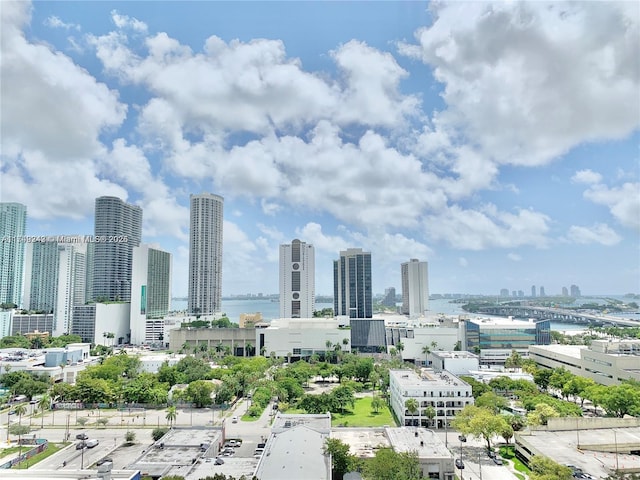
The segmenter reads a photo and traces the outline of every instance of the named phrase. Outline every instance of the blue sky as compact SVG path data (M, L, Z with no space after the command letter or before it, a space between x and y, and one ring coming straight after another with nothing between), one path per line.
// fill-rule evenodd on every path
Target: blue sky
M332 261L348 246L372 251L374 292L393 286L400 290L400 264L413 257L430 262L430 292L497 294L501 288L529 292L531 285L544 286L547 294L559 294L563 286L578 284L584 294L640 293L640 8L636 2L527 3L505 2L37 2L2 2L1 166L0 198L28 205L28 234L92 234L94 198L113 194L144 208L143 239L173 253L173 295L186 295L189 193L212 192L225 197L223 294L277 293L278 245L298 238L316 245L316 293L332 294Z

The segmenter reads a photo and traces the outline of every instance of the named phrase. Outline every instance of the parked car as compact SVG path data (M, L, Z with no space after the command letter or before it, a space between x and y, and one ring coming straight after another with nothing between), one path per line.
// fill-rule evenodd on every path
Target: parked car
M493 459L494 458L496 458L496 454L495 451L491 450L488 450L488 456Z
M96 466L99 466L105 463L109 462L113 463L113 460L111 458L107 457L102 459L97 462L96 461Z
M238 423L238 418L237 416L233 416L232 419L232 423Z
M76 439L81 440L87 440L89 438L87 434L85 433L81 433L76 435Z
M215 465L222 465L224 464L224 460L220 458L216 458L214 462Z
M86 443L87 448L92 448L96 447L99 443L99 440L97 439L90 439L92 440L87 440Z
M457 458L455 461L455 464L456 468L460 469L460 470L464 469L464 464L462 459L461 458Z
M503 461L502 459L498 457L494 457L493 460L493 462L497 465L503 465Z
M86 447L86 442L82 441L80 442L78 442L75 447L77 449L75 450L80 450Z

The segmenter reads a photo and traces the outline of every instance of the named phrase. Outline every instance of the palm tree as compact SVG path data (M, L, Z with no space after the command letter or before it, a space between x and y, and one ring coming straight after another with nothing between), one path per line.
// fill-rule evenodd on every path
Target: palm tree
M429 419L430 427L436 415L436 411L434 407L432 406L429 406L424 410L425 416Z
M253 356L253 352L254 348L252 343L248 343L245 345L245 349L244 352L245 356Z
M14 408L15 414L17 414L19 417L19 423L21 426L21 418L27 411L27 409L26 404L22 403L20 404L19 404Z
M169 406L167 409L167 413L165 417L167 421L172 426L174 422L177 418L177 411L175 406Z
M49 409L51 404L51 398L47 395L43 395L40 400L39 400L37 405L38 409L40 409L42 414L41 425L41 429L45 428L44 427L44 413L45 409Z
M425 356L425 365L427 365L429 364L428 360L428 356L431 352L431 349L429 345L425 345L422 349L422 352Z
M180 352L183 353L187 351L189 347L188 341L187 343L186 341L182 344Z
M419 413L419 406L418 401L414 398L410 398L405 401L405 407L412 416L415 416L416 412Z

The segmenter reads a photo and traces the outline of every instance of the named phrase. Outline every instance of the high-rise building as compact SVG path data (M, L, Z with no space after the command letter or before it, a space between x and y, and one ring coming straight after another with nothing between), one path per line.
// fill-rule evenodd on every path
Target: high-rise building
M500 290L500 296L503 297L508 297L509 295L509 290L505 288L504 288Z
M373 309L372 294L371 252L363 252L361 248L351 248L340 252L340 258L334 261L334 311L337 316L346 316L350 318L372 318Z
M164 338L153 338L156 329L147 327L147 319L155 319L162 318L169 313L171 297L171 282L172 258L171 254L149 245L144 244L133 249L131 308L130 318L131 334L131 343L137 345L145 343L161 343Z
M313 245L294 239L291 244L281 244L279 250L280 318L312 318L315 307L315 253Z
M75 304L83 304L80 298L77 298L76 282L77 274L84 277L84 270L77 271L76 262L80 258L73 245L67 244L60 244L57 249L58 251L58 266L56 292L56 298L54 314L54 330L52 334L56 336L70 333L72 324L73 308Z
M568 291L567 287L562 287L562 296L567 297L568 295Z
M395 307L396 305L396 291L395 287L389 287L385 289L384 296L381 302L382 305L388 307Z
M411 259L410 261L401 264L402 296L403 300L402 313L412 318L421 317L428 308L429 293L428 280L428 263L417 259Z
M223 229L223 214L224 198L218 195L205 193L190 196L190 233L189 256L188 313L206 315L219 312L221 307L222 279Z
M545 291L544 286L540 286L539 289L539 296L541 297L545 297L546 295L545 296Z
M577 297L575 298L581 297L581 293L580 288L576 285L571 285L570 288L570 292L572 297Z
M18 203L0 202L0 304L6 303L20 306L22 302L22 293L25 243L23 241L25 235L27 211L26 206Z
M23 305L26 310L35 311L41 313L53 313L55 307L58 282L59 259L58 252L58 243L55 241L47 241L45 242L30 242L26 245L25 252L25 259L24 292Z
M131 288L132 249L139 245L141 240L142 220L142 208L128 203L116 197L105 196L95 199L95 223L94 230L95 238L93 272L93 300L130 302Z
M531 287L531 297L536 297L536 286L534 285L532 286Z

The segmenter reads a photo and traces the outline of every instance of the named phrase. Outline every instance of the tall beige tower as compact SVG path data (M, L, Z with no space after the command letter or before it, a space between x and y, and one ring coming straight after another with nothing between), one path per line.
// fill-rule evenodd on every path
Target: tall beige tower
M315 307L315 253L313 245L294 239L291 244L280 245L280 267L279 272L280 314L280 318L312 318Z
M428 308L429 293L428 278L428 263L417 259L411 259L410 261L401 264L402 296L403 300L402 313L411 317L418 317L423 315Z

